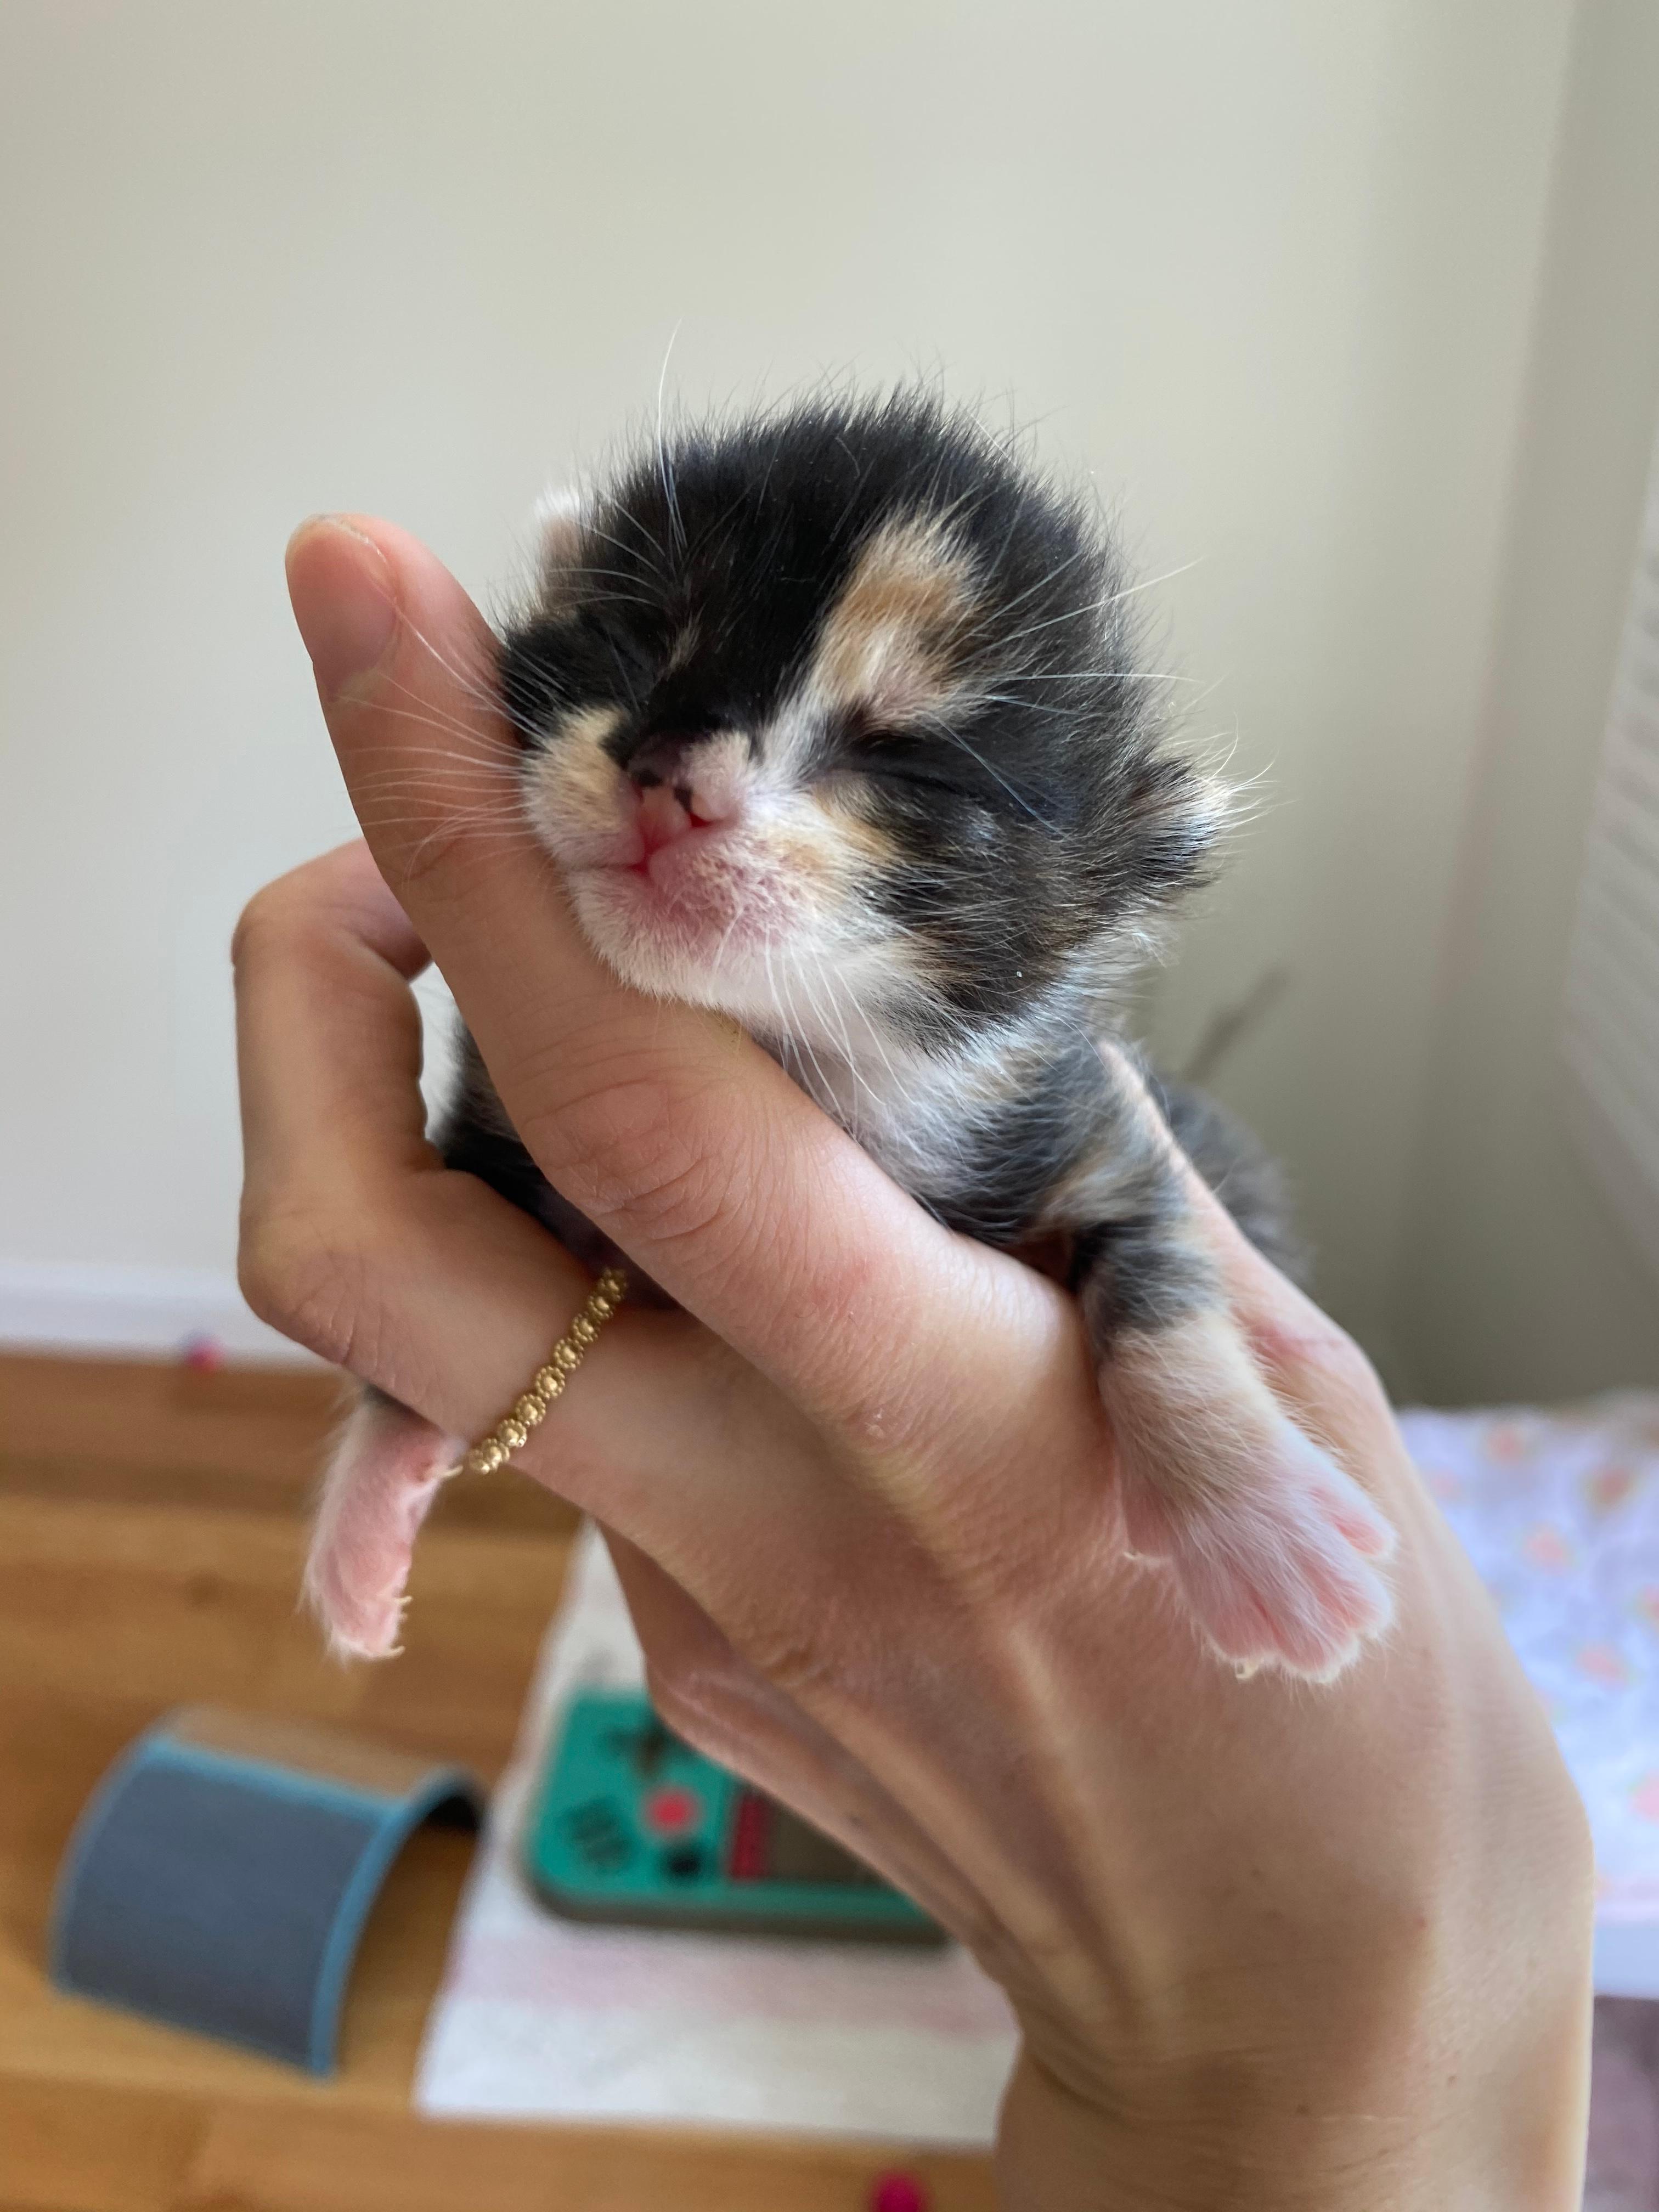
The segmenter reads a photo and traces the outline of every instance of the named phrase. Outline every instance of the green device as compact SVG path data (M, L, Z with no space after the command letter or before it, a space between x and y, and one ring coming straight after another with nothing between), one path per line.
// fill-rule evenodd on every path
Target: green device
M580 1921L669 1929L927 1944L944 1942L944 1932L904 1895L773 1799L689 1747L660 1723L644 1692L583 1692L575 1697L529 1815L522 1850L532 1887L556 1913Z

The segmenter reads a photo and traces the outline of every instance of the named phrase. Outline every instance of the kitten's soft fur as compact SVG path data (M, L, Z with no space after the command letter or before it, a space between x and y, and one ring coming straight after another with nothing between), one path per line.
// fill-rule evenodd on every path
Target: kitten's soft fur
M525 805L594 948L628 983L734 1015L909 1193L955 1230L1005 1248L1062 1243L1121 1446L1120 1492L1129 1547L1168 1570L1209 1644L1234 1663L1328 1677L1387 1623L1389 1532L1357 1486L1279 1409L1226 1318L1132 1059L1110 1054L1125 984L1153 945L1173 902L1205 874L1226 798L1169 739L1158 683L1139 666L1128 582L1092 510L1060 494L973 422L922 396L858 404L824 402L672 438L548 521L535 599L503 641L501 692L522 748ZM392 1644L408 1543L455 1444L386 1401L367 1401L330 1474L310 1584L338 1644L373 1652ZM515 1136L470 1041L441 1150L541 1219L590 1263L610 1255L603 1239L550 1189ZM1158 1107L1249 1236L1280 1260L1290 1250L1274 1174L1249 1138L1208 1101L1147 1077Z

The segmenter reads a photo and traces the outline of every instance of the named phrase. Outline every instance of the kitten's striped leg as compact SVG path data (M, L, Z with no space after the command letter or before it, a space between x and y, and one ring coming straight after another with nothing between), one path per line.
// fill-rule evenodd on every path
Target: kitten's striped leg
M1394 1531L1369 1498L1324 1449L1295 1425L1274 1398L1224 1302L1210 1262L1196 1244L1181 1172L1143 1088L1126 1070L1119 1081L1096 1154L1069 1182L1066 1201L1075 1224L1073 1282L1099 1359L1099 1383L1119 1446L1124 1533L1132 1552L1169 1570L1192 1618L1213 1650L1243 1671L1267 1666L1318 1680L1337 1675L1391 1620L1391 1598L1381 1567L1394 1548Z
M367 1390L342 1431L325 1480L305 1575L306 1598L326 1631L331 1649L340 1656L385 1657L395 1652L416 1536L447 1473L465 1449L465 1441L447 1436L394 1400Z

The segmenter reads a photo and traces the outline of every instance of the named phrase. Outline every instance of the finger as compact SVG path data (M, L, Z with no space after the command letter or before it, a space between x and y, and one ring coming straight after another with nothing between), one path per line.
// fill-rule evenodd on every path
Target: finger
M244 915L234 940L239 1070L245 1146L244 1267L259 1305L301 1340L443 1426L469 1433L492 1419L542 1359L591 1285L585 1270L539 1225L474 1178L448 1172L426 1139L421 1073L421 1017L408 981L425 963L427 952L361 843L305 865L259 893Z
M428 957L363 846L327 854L262 890L243 915L234 942L238 1054L245 1160L241 1268L251 1302L288 1334L435 1420L446 1420L440 1379L489 1345L545 1349L547 1325L578 1304L586 1287L583 1271L537 1225L472 1178L448 1175L425 1136L420 1013L408 983ZM496 1387L491 1361L477 1364L479 1396ZM432 1357L447 1337L448 1358Z
M424 1113L418 1085L422 1049L421 1018L408 983L427 963L427 952L380 874L365 845L356 842L294 871L258 893L240 920L231 949L238 1006L237 1040L246 1172L253 1185L346 1170L361 1175L372 1163L405 1168L424 1151Z
M412 539L381 523L308 525L289 549L290 588L345 776L377 861L455 989L515 1125L550 1181L684 1305L817 1409L885 1436L905 1405L930 1429L938 1410L917 1377L1064 1358L1062 1304L1024 1270L952 1237L904 1196L757 1046L708 1012L646 1000L622 988L588 952L540 851L517 825L513 743L493 702L494 640L458 584ZM405 776L395 817L378 807L373 778L395 754Z
M524 1347L585 1294L584 1273L538 1226L474 1180L447 1175L425 1135L421 1018L408 981L426 963L427 952L362 845L349 846L298 869L260 893L244 915L234 941L239 1073L244 1141L242 1275L255 1306L317 1352L437 1420L436 1379L495 1341ZM477 1366L477 1394L492 1389L492 1363ZM449 1358L431 1357L446 1337Z

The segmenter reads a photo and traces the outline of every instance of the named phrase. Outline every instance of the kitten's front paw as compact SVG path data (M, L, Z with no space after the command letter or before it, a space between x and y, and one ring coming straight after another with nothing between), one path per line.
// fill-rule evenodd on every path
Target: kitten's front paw
M396 1656L415 1538L439 1488L464 1445L398 1404L372 1395L362 1400L344 1427L325 1480L305 1575L305 1594L337 1657L380 1658Z
M1395 1531L1360 1487L1283 1414L1225 1321L1212 1316L1124 1344L1102 1368L1102 1389L1119 1433L1123 1523L1130 1551L1168 1568L1196 1626L1216 1652L1245 1674L1267 1666L1316 1681L1333 1679L1391 1621L1392 1596L1380 1568L1395 1550Z

